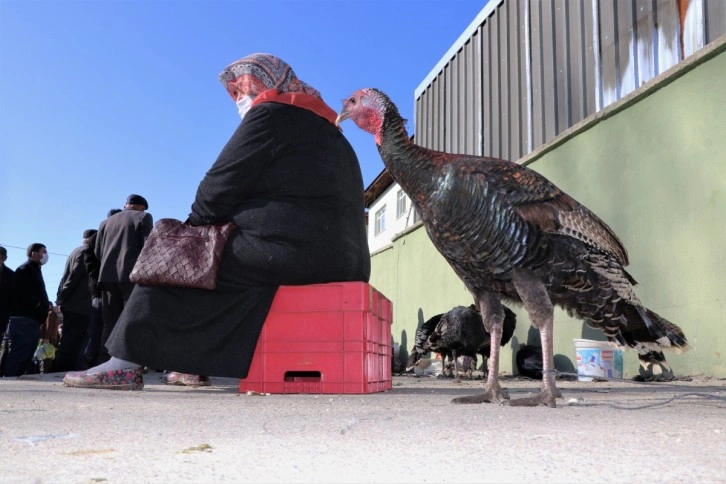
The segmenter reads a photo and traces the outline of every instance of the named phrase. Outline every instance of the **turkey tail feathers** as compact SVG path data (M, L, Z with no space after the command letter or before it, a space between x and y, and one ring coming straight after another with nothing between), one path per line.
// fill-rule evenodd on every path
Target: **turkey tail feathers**
M628 317L628 329L644 325L651 338L643 338L641 334L637 331L633 331L633 338L638 345L653 350L657 350L663 348L675 349L678 353L689 349L688 343L684 334L680 327L660 316L656 313L644 307L637 305L632 306L636 311L638 320L634 321L632 319L633 311L629 312Z

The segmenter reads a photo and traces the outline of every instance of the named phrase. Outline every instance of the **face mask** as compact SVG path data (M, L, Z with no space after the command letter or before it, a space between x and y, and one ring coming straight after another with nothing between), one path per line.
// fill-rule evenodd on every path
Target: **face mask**
M238 107L238 111L241 119L244 119L245 114L252 108L253 97L249 95L246 95L239 99L236 103Z
M42 256L41 260L39 262L40 265L42 265L46 264L49 258L49 257L48 253L44 253Z

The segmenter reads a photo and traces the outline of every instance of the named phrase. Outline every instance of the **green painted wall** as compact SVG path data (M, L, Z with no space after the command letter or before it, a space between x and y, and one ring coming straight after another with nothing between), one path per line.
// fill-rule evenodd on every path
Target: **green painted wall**
M726 198L726 43L722 42L650 87L573 128L567 136L522 160L596 213L614 229L628 250L631 262L627 269L640 284L636 289L642 303L683 328L693 348L684 354L666 353L677 376L704 374L716 377L726 377ZM373 256L371 283L394 302L393 337L406 351L410 350L417 325L433 315L473 300L420 228L394 241L392 247ZM558 310L555 319L555 352L574 361L573 338L600 339L599 334ZM519 308L515 345L528 340L529 320ZM637 357L631 352L625 352L625 378L638 373ZM507 346L502 355L501 372L513 373L512 346Z

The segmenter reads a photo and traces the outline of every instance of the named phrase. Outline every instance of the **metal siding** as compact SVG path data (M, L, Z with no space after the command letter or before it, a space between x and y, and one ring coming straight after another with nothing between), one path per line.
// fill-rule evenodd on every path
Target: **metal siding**
M656 30L657 44L657 59L658 73L662 73L680 61L679 33L679 18L677 6L672 0L656 0L656 12L657 26Z
M544 144L544 105L543 74L542 59L543 55L542 48L542 27L541 4L539 0L530 0L531 35L530 38L531 46L532 100L532 131L533 139L532 148L533 150Z
M477 126L474 150L475 155L483 155L483 141L485 125L484 124L484 106L482 70L484 52L482 46L482 28L480 25L473 43L474 47L473 52L474 56L473 91L474 114Z
M415 142L425 146L426 144L426 132L427 128L430 123L427 109L428 93L428 89L424 90L416 101L416 107L417 105L416 113L415 136Z
M633 11L635 4L631 1L620 0L617 4L617 23L618 65L618 69L620 80L620 89L618 94L618 98L622 97L636 89L638 85L637 74L635 67L637 61L635 53L635 25Z
M585 118L598 110L597 101L600 84L598 77L599 69L599 44L594 41L597 36L597 26L593 19L596 11L592 0L584 0L582 17L584 24L584 33L583 38L584 48L583 65L584 75L583 79L585 92L584 105Z
M521 34L521 24L520 19L521 1L511 1L508 6L508 25L507 29L509 49L508 75L510 86L509 103L510 119L510 123L507 159L511 160L515 160L521 156L521 142L522 138L521 123L522 112L521 105L522 82L521 59L522 53L519 38Z
M434 117L435 131L433 149L439 150L443 150L445 141L445 129L444 122L446 85L445 70L437 78L437 88L435 93L436 101L434 105Z
M509 44L509 34L510 32L508 20L510 8L513 2L510 1L503 4L499 10L498 19L499 70L500 112L499 122L500 128L500 152L498 156L503 159L510 159L510 129L512 121L511 110L511 91L512 87L509 72L509 67L511 60L511 54Z
M458 53L456 57L456 69L454 72L454 80L457 91L456 96L456 102L457 110L453 126L451 127L454 131L453 135L455 139L455 151L458 153L464 153L466 144L466 133L469 128L466 122L467 107L466 98L466 60L463 48Z
M707 44L726 34L726 3L722 0L706 0L705 15L707 20L705 37Z
M554 0L553 5L553 50L555 63L554 67L555 87L557 95L555 108L557 114L556 118L555 133L558 134L571 126L571 77L570 60L568 51L569 47L569 29L567 24L568 14L569 0Z
M445 68L444 72L445 84L447 87L444 94L445 106L443 121L444 129L444 136L443 151L450 152L454 152L455 133L455 129L453 129L453 125L456 115L458 105L456 97L457 91L457 83L453 80L457 59L455 56Z
M432 85L427 88L425 92L425 97L423 105L423 108L425 119L421 121L424 126L424 136L422 140L420 140L422 146L428 147L432 146L433 130L432 87Z
M424 125L425 129L424 133L423 146L432 146L433 128L433 124L432 115L433 111L432 106L432 86L428 86L430 87L426 90L424 108L425 118Z
M495 16L490 19L491 33L490 37L491 41L491 56L490 60L491 74L491 83L492 137L491 152L494 157L501 158L501 121L502 117L501 94L501 85L500 64L501 60L500 53L500 30L499 21L501 13L501 6L495 10Z
M576 0L568 3L567 20L567 24L565 27L569 33L568 45L567 46L570 70L570 88L569 90L570 108L569 112L570 116L569 126L583 119L586 115L586 108L587 104L586 93L587 89L585 67L586 69L585 54L587 51L585 47L585 36L587 32L584 25L583 12L584 14L583 0Z
M426 95L424 90L415 101L415 108L414 113L415 119L414 134L414 138L417 143L421 143L423 142L426 119L425 106L425 99Z
M483 133L482 152L487 156L492 156L492 135L493 131L492 126L493 121L492 106L492 89L491 60L491 24L488 19L482 30L483 35L481 39L483 63L482 64L482 104L483 114L482 127Z
M427 148L434 149L437 147L438 137L439 114L437 106L439 93L440 76L437 76L432 82L431 86L429 89L430 101L429 99L430 133Z
M694 53L705 45L705 24L703 15L704 11L704 0L689 0L687 12L683 27L684 53L686 57Z
M637 42L636 47L637 62L636 71L638 82L638 87L657 75L656 64L656 58L655 27L656 23L655 18L654 4L652 0L635 0L635 13L636 35Z
M456 132L458 139L457 143L458 147L457 152L462 153L467 153L467 140L470 136L469 130L473 128L468 124L468 111L471 109L468 102L467 79L468 62L467 55L463 47L458 56L459 63L456 82L459 90L458 95L458 99L459 111L456 122Z
M422 109L422 101L423 95L422 95L415 99L414 106L414 116L415 120L414 133L414 139L419 143L422 136L421 134L423 119L424 119Z
M471 40L464 47L464 53L466 65L466 76L464 85L466 112L462 131L466 135L464 139L464 153L475 155L479 153L477 146L477 142L479 138L479 130L482 128L479 126L477 113L479 102L476 97L477 92L476 83L477 57L476 46L480 36L475 33Z
M416 139L421 145L436 149L516 159L554 138L559 133L633 90L678 62L682 48L687 52L726 33L726 3L722 0L691 0L684 27L684 46L680 46L680 24L677 3L672 0L506 0L493 9L461 44L416 101Z
M529 120L528 108L529 100L529 89L527 84L526 73L528 66L528 62L526 46L528 39L527 29L529 28L527 21L526 14L527 0L518 0L517 38L517 46L519 58L518 69L518 80L519 84L518 101L518 140L515 146L516 151L512 159L518 159L526 154L529 150L528 146Z
M619 86L618 65L618 51L616 41L616 19L615 15L616 3L606 1L598 3L598 9L600 21L601 70L603 96L601 109L618 99Z
M556 136L558 123L558 105L560 101L558 98L558 91L556 71L556 65L557 59L555 45L554 16L554 0L542 0L542 18L542 58L544 106L543 112L544 116L544 142L548 142Z

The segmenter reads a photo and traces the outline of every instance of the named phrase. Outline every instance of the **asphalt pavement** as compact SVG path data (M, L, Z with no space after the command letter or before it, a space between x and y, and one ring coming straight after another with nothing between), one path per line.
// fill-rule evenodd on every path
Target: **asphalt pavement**
M158 372L145 374L145 389L133 392L68 388L61 383L62 373L0 379L0 483L107 482L111 483L182 482L534 482L636 482L726 482L726 380L702 378L664 383L558 381L563 396L556 408L523 408L488 404L464 406L450 403L453 397L475 393L483 387L483 381L453 382L432 377L394 376L391 391L361 395L319 394L263 395L240 394L236 379L213 378L211 387L189 388L164 385ZM514 398L538 389L538 382L510 377L502 381Z

